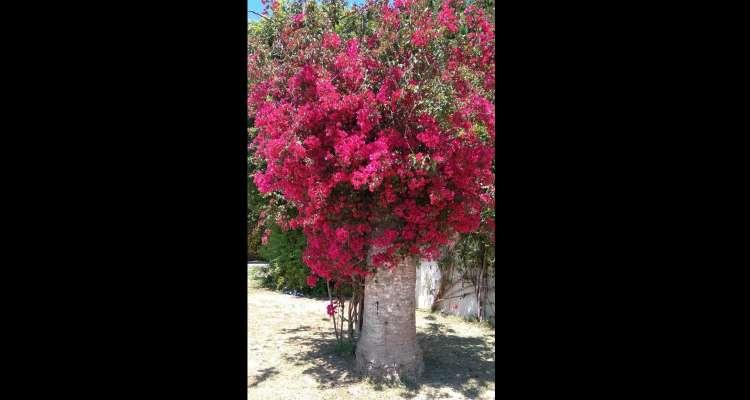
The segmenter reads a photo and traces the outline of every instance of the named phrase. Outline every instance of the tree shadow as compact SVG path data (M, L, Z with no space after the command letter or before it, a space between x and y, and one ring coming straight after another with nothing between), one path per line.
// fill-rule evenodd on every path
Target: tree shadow
M452 330L441 324L435 323L430 323L425 332L417 332L417 338L419 345L423 352L424 372L419 382L406 385L407 391L401 396L408 399L414 398L423 387L428 387L436 390L447 387L460 392L468 398L477 398L484 389L494 382L495 369L494 354L494 348L485 341L483 337L465 337L449 334Z
M334 388L339 386L359 382L360 376L354 371L354 359L351 348L346 345L340 345L332 335L326 333L319 337L303 336L293 336L286 339L288 343L302 347L303 351L293 354L282 355L284 359L297 365L310 365L303 373L314 377L321 389Z
M281 333L287 334L292 333L296 333L310 331L308 330L313 329L309 326L304 325L306 326L302 326L294 328L285 328L281 330Z
M248 376L248 389L256 386L260 383L273 376L279 374L275 367L270 367L265 369L259 370L260 375L256 376Z
M429 323L425 330L417 333L417 340L422 351L425 368L422 378L416 383L405 382L403 398L412 399L425 387L432 389L436 392L447 387L460 392L468 398L476 398L494 382L495 367L494 358L494 348L486 342L484 337L464 337L451 334L445 325L438 323ZM297 353L283 355L287 362L310 366L302 372L313 377L321 389L332 388L359 382L364 378L355 371L354 358L350 348L340 346L333 335L325 333L315 337L302 335L291 336L285 339L288 343L298 346L303 350ZM385 385L380 382L373 382L373 390L382 391ZM447 393L436 393L434 398L444 398L449 397ZM287 332L300 332L303 328L285 330Z

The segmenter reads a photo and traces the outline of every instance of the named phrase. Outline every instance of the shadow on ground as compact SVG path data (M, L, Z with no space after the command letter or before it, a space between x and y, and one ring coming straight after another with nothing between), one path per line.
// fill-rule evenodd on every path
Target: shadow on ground
M270 367L265 369L260 370L260 375L248 377L248 389L256 386L260 383L273 376L279 373L275 367Z
M328 334L322 334L318 337L302 336L291 336L286 338L286 342L303 350L297 353L284 355L285 360L299 366L310 365L303 373L312 376L318 383L320 388L334 388L339 386L357 382L360 378L354 371L352 348L347 346L340 346L335 338ZM286 329L285 333L295 331Z
M448 387L463 394L467 398L474 399L494 381L495 368L493 347L486 342L483 337L463 337L452 334L453 330L440 323L430 322L425 332L418 332L417 339L423 354L425 367L422 379L417 384L406 384L402 397L409 399L414 398L425 387L437 390ZM287 361L300 365L312 365L302 372L311 376L318 382L320 388L332 388L345 384L356 383L362 379L354 370L354 358L350 348L339 346L334 336L322 333L320 337L298 336L289 336L286 341L304 350L296 354L284 355ZM293 333L303 329L290 329L283 332L288 334ZM381 391L384 385L376 383L373 388Z
M306 326L302 326L295 328L286 328L281 330L282 333L285 334L293 333L306 332L313 328L309 326L304 325Z
M454 331L439 323L429 323L426 332L417 332L417 339L420 347L423 351L423 357L425 366L422 378L417 384L407 385L407 391L402 397L409 398L414 398L423 386L438 390L445 387L449 387L461 393L468 398L477 398L484 389L494 382L495 367L494 358L494 348L481 337L464 337L450 334Z

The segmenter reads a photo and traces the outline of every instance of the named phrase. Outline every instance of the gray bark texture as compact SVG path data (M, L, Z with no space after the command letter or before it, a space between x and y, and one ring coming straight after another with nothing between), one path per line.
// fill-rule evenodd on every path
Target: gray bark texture
M386 268L380 269L374 275L368 276L365 280L364 315L363 326L356 350L356 368L363 374L377 379L382 378L389 380L404 378L413 381L418 380L424 369L422 353L418 346L416 338L415 311L416 302L415 297L416 271L419 260L415 257L404 258L391 272Z

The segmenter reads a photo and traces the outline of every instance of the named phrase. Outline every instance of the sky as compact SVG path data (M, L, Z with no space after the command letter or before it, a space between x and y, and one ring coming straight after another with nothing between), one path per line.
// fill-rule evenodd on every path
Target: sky
M260 18L256 15L249 12L250 11L254 11L258 13L262 12L263 7L260 0L247 0L248 6L248 21L254 21Z
M260 17L250 12L249 11L254 11L259 14L262 13L263 6L260 0L247 0L248 8L248 17L248 21L257 21ZM347 4L360 4L365 0L347 0Z

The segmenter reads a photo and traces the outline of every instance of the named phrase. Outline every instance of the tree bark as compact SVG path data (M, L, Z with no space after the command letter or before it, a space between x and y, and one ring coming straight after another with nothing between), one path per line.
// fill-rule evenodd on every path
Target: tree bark
M359 289L361 290L358 307L358 327L357 329L358 333L358 337L361 336L362 328L363 328L364 306L364 298L365 294L364 290L364 286L363 286Z
M476 292L477 306L477 317L480 322L484 320L484 308L483 304L484 298L484 294L483 287L487 284L485 283L486 255L486 246L482 246L482 250L481 263L477 281L478 283Z
M337 341L340 341L339 333L338 332L336 318L335 319L336 310L333 311L335 312L331 316L333 320L333 323L335 334ZM329 300L329 303L332 303L332 297L330 285L330 281L326 281Z
M424 369L422 355L417 343L415 318L416 296L415 288L418 257L405 258L390 272L386 267L365 279L364 314L363 326L356 350L356 362L358 370L368 376L375 378L395 379L404 378L414 381L420 377Z

